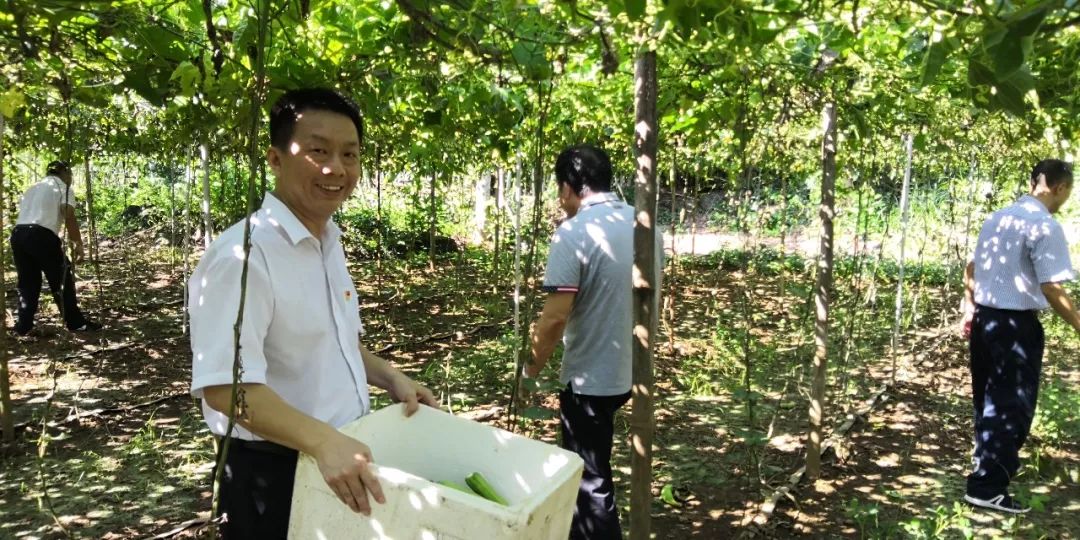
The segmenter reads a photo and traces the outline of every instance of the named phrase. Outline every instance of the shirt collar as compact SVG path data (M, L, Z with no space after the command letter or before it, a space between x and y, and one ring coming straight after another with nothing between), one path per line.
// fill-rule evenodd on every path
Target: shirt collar
M288 239L294 246L306 238L318 240L283 202L270 192L266 192L264 198L261 211L268 220L282 229L285 233ZM335 243L341 236L341 230L332 220L328 220L325 227L323 242Z
M1037 198L1029 194L1025 194L1017 201L1022 205L1030 208L1028 209L1036 209L1044 213L1050 214L1047 207ZM1031 208L1033 206L1036 208Z
M581 208L587 208L599 204L609 202L617 201L619 200L618 196L610 192L602 192L598 193L593 193L582 199L581 204Z

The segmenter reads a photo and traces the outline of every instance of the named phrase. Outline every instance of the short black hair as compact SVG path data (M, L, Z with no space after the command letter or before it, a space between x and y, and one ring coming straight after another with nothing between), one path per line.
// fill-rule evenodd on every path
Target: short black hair
M1047 187L1053 188L1063 183L1071 186L1073 182L1073 169L1071 163L1056 159L1044 159L1037 164L1032 171L1031 176L1031 185L1033 189L1038 184L1040 175L1044 176Z
M363 141L363 123L358 107L353 101L334 90L325 88L303 88L288 91L276 100L270 112L270 139L273 146L284 151L293 134L295 124L300 114L306 110L321 110L340 114L349 118L356 128L361 145Z
M556 180L559 185L568 184L576 195L581 195L583 187L587 187L593 192L606 192L611 190L612 178L612 166L608 154L600 148L589 144L580 144L565 149L558 156L555 165Z
M47 165L46 175L56 175L61 174L66 172L70 174L71 170L70 165L66 161L58 160L54 160Z

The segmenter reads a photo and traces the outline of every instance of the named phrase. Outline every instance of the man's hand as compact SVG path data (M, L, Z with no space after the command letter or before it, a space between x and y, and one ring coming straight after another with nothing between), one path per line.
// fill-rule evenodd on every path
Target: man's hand
M964 302L961 306L962 315L959 326L961 336L965 339L969 339L971 335L972 325L974 314L974 305Z
M71 257L73 262L77 264L83 262L85 255L85 249L82 241L73 243L72 248L72 253Z
M975 280L974 276L975 272L975 268L974 261L969 261L965 268L963 276L964 290L964 296L961 302L961 308L962 316L960 324L960 332L963 338L969 339L971 335L971 330L975 307L974 298Z
M388 389L391 398L396 402L405 402L405 416L410 416L418 410L421 403L438 409L438 403L433 394L430 390L407 376L398 372L393 378Z
M542 367L538 366L535 362L525 362L522 368L523 378L534 379L539 376L540 372L542 371Z
M535 378L538 374L529 369L531 363L526 363L523 367L521 376L518 378L517 399L517 405L522 408L530 405L532 397L538 386L537 380Z
M1080 334L1080 316L1071 298L1061 283L1050 282L1041 284L1041 290L1050 305L1056 313Z
M314 449L313 455L327 484L340 500L354 511L369 516L371 511L371 507L368 497L368 491L377 503L384 504L385 500L381 487L370 466L373 459L369 447L362 442L335 431L333 436L324 441Z

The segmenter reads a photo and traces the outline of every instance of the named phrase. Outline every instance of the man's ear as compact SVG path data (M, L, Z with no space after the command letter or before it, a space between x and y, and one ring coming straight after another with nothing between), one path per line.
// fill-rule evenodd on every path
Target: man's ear
M1041 173L1040 174L1034 181L1033 184L1033 188L1037 188L1040 185L1046 186L1046 179L1045 174Z
M281 150L271 144L267 149L266 154L267 162L273 172L276 176L279 172L281 164Z

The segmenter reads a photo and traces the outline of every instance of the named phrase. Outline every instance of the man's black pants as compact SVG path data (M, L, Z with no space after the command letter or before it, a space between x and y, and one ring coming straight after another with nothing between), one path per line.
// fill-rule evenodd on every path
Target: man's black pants
M27 333L33 326L38 307L43 273L47 280L55 301L63 316L66 326L70 329L77 329L87 322L78 306L72 265L63 252L60 239L54 232L44 226L28 225L16 225L13 230L10 241L17 274L17 288L19 296L18 315L15 328L18 333Z
M226 514L226 521L219 527L225 540L283 540L287 539L298 452L287 447L264 441L254 442L231 439L220 486L218 514Z
M613 396L591 396L573 393L569 386L560 392L561 432L563 448L576 453L584 460L584 469L570 533L570 540L622 540L621 531L612 478L611 457L614 433L614 416L617 410L630 399L630 393Z
M987 499L1006 493L1010 480L1020 469L1019 451L1028 436L1035 412L1044 345L1044 334L1036 311L1016 311L995 309L979 305L975 310L970 339L970 364L973 390L976 470L967 477L967 495Z

